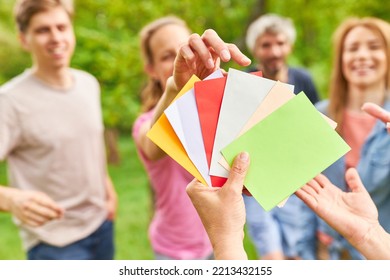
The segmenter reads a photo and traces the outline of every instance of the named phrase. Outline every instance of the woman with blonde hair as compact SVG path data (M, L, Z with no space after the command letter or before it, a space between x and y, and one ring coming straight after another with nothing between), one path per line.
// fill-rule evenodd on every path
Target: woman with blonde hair
M389 110L390 102L388 98L390 81L389 63L390 53L390 27L388 23L380 19L367 17L368 18L350 18L344 21L335 32L333 40L334 55L333 60L333 71L331 76L329 100L321 101L316 105L319 110L334 119L338 124L337 131L351 147L351 151L323 172L334 185L338 186L345 191L349 191L343 176L349 167L355 167L358 171L362 180L378 209L380 222L386 231L390 231L390 221L387 217L390 212L390 139L387 134L386 126L380 121L362 111L361 107L366 102L371 102ZM343 252L348 253L350 258L359 260L363 258L343 237L320 220L319 231L319 241L327 247L330 259L338 259Z

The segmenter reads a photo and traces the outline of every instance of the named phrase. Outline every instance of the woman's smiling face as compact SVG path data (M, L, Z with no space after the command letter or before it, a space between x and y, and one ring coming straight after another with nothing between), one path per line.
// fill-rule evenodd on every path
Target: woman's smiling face
M386 55L385 42L378 32L373 31L373 30L363 26L357 26L349 31L344 40L342 55L342 71L349 85L360 88L369 87L381 83L385 84L385 79L388 69L388 63Z

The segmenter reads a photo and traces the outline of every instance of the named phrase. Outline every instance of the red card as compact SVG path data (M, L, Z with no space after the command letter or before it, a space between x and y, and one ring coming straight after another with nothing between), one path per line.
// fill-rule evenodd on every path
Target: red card
M197 106L205 150L208 163L210 167L213 145L214 147L214 142L219 115L221 105L226 81L226 77L200 81L194 84L194 89ZM226 178L211 176L212 185L220 187L226 182Z
M212 151L214 143L217 125L226 82L226 77L200 81L194 83L194 90L197 106L202 133L208 165L210 166L211 162ZM221 187L226 182L226 178L215 176L211 176L212 187ZM261 77L262 71L259 71L250 73Z

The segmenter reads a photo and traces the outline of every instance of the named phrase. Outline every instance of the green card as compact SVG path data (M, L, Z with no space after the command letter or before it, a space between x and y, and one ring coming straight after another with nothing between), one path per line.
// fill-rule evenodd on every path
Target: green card
M312 104L302 91L296 96L276 110L222 150L222 154L231 165L235 156L242 151L246 151L250 154L251 164L245 182L246 187L265 210L269 211L345 154L351 149L338 134L331 127Z

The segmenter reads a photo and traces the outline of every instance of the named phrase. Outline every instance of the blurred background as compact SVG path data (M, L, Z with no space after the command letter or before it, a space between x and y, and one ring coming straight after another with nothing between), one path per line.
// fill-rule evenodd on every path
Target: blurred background
M185 20L193 31L201 34L207 28L215 29L225 41L237 44L242 51L250 56L244 42L247 26L260 15L266 13L275 13L292 18L297 30L297 40L289 64L307 68L312 75L322 98L326 98L331 59L331 41L332 33L341 21L349 16L374 16L390 21L390 5L381 0L289 0L196 0L164 0L144 0L140 1L126 0L74 0L76 12L74 22L77 44L71 67L84 69L98 78L102 89L102 104L106 133L107 153L111 175L119 196L119 206L116 224L116 259L153 259L147 236L147 230L152 211L152 202L147 178L136 154L131 134L131 126L139 112L139 93L146 80L143 72L138 43L138 34L143 25L161 16L176 15ZM0 0L0 85L20 73L31 65L29 55L20 48L12 15L12 10L15 0ZM11 216L6 213L0 213L0 259L24 259L24 255L16 228L12 223ZM0 162L0 185L6 184L6 164ZM256 258L251 242L246 237L245 245L251 259ZM239 66L224 64L223 69Z

